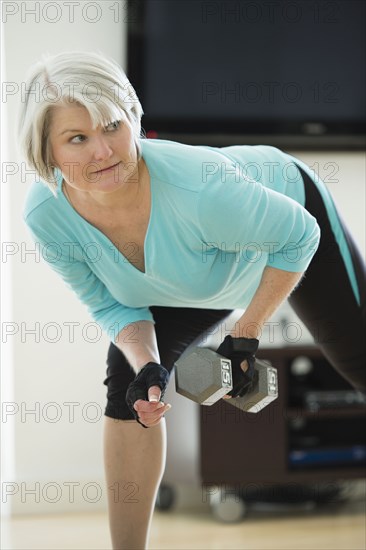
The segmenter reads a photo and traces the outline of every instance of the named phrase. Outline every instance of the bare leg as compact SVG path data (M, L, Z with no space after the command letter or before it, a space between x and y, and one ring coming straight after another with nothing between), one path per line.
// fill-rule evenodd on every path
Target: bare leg
M145 429L135 421L122 421L105 416L104 435L104 459L108 496L109 521L112 541L114 550L145 550L148 546L149 532L157 491L165 469L166 453L166 426L164 418L155 426Z

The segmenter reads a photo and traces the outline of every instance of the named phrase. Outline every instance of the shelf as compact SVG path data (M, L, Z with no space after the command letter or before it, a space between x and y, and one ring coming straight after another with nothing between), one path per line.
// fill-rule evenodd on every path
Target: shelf
M350 417L355 416L359 417L366 416L366 407L357 407L333 409L326 409L315 411L310 411L306 409L299 407L289 407L286 411L286 416L288 419L305 418L317 419L320 418L331 418Z
M335 483L339 480L364 478L366 473L364 460L345 460L340 464L335 459L331 465L320 460L315 464L289 463L289 452L325 448L365 446L364 427L366 416L366 405L352 401L341 407L336 400L326 403L334 408L311 410L305 399L308 392L347 392L355 390L334 369L316 346L306 345L294 346L279 348L261 348L257 354L258 359L269 360L278 372L279 398L257 414L243 413L239 415L228 414L217 405L213 405L210 415L201 414L200 446L201 450L200 464L201 478L206 483L249 485L255 483L283 484L292 483ZM312 364L312 370L297 373L292 362L302 356L309 358ZM315 440L309 447L309 439Z
M314 345L290 345L292 346L259 348L258 353L257 351L256 356L260 359L270 359L271 361L276 360L292 359L301 355L306 356L310 358L322 358L323 356L320 350Z

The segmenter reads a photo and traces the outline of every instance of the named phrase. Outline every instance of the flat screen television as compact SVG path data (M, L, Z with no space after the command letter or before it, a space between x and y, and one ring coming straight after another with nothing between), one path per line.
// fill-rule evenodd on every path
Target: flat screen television
M365 148L366 96L366 41L365 37L366 1L360 0L130 0L128 4L128 25L127 74L144 108L142 126L147 136L196 144L223 146L233 144L268 144L289 149L332 149L357 150Z

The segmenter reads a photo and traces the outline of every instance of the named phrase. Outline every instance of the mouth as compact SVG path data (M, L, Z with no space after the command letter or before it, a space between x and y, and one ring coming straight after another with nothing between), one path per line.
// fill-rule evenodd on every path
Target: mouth
M111 171L115 168L121 163L119 162L111 166L101 170L94 172L96 174L100 174L105 173Z

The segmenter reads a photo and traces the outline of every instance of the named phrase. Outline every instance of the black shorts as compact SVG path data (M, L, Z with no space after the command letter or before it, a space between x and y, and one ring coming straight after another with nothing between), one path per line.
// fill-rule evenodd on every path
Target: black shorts
M312 335L315 343L335 369L356 389L366 391L366 359L365 344L366 324L365 320L366 300L366 268L357 246L333 204L334 212L338 217L346 240L356 278L358 295L356 296L345 266L345 260L338 245L321 195L312 179L299 167L305 186L305 208L316 218L321 230L320 244L301 282L289 298L289 303ZM149 308L154 318L157 341L161 362L170 372L175 362L187 347L201 335L209 334L215 327L231 314L231 310L218 310L153 306ZM111 342L107 359L107 376L103 383L107 386L107 403L104 415L112 418L124 420L133 420L134 418L125 401L127 387L134 379L135 373L119 349Z

